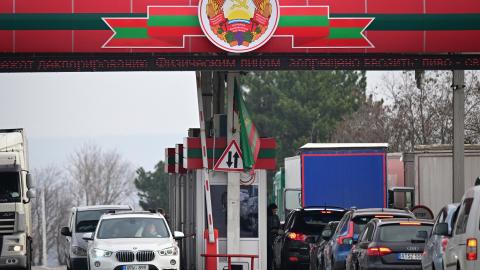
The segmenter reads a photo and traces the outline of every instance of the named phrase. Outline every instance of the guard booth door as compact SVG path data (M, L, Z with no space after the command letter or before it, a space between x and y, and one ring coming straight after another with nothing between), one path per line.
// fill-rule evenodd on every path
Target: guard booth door
M255 269L262 269L266 269L266 229L267 203L266 170L257 170L253 181L246 183L249 178L242 176L242 181L246 182L240 186L240 225L240 239L239 254L254 254L259 255L259 259L255 259ZM210 183L211 193L212 209L214 228L218 230L219 239L218 244L218 253L227 254L227 173L215 172ZM197 224L202 225L197 227L198 230L207 228L206 223L204 192L201 185L197 185L197 194L201 193L203 196L196 197L203 202L203 215L198 215L202 220L198 219ZM232 269L250 270L250 259L234 259L232 265ZM227 262L226 258L219 258L217 270L227 269ZM196 255L199 260L198 269L204 269L204 262L203 258L198 258L199 254ZM197 250L205 251L205 239L201 239L202 242ZM197 173L197 183L201 183L202 174ZM196 211L201 211L198 207ZM262 268L258 264L262 264Z

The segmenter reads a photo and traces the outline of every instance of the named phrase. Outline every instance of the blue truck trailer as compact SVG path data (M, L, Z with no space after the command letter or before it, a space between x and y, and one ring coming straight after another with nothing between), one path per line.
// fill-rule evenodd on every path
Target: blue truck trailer
M387 154L388 144L384 143L374 143L376 144L364 143L353 144L343 143L338 144L332 143L325 144L313 143L309 143L300 148L301 166L302 207L321 206L335 206L347 208L355 207L360 208L370 208L387 207Z

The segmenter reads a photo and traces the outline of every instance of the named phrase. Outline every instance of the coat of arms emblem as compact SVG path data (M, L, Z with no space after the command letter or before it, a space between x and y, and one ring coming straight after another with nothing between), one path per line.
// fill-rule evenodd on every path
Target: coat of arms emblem
M204 32L211 42L226 51L240 53L255 50L267 42L274 33L278 23L279 13L279 6L277 0L201 0L199 7L199 16L200 24Z

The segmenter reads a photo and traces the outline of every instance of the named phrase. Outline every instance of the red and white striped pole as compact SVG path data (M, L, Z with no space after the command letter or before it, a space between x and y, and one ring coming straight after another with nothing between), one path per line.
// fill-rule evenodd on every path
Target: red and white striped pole
M207 215L208 229L208 239L210 243L214 243L215 241L213 222L212 207L211 203L210 180L211 179L208 166L207 145L206 141L205 120L203 105L202 91L201 86L201 71L196 71L197 92L198 108L199 112L200 128L200 133L202 152L202 159L203 167L202 171L204 182L205 198Z

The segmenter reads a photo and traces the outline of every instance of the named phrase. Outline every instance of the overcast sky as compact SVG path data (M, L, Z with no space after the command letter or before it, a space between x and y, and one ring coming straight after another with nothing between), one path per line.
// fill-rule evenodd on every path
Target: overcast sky
M105 149L116 149L137 167L142 166L148 170L152 169L157 162L164 159L164 149L182 141L190 127L199 127L198 118L195 79L195 72L131 72L99 73L32 73L0 74L0 128L25 128L29 141L31 167L38 168L50 165L63 166L71 153L86 143L98 144ZM368 72L368 88L372 90L379 81L383 72Z

